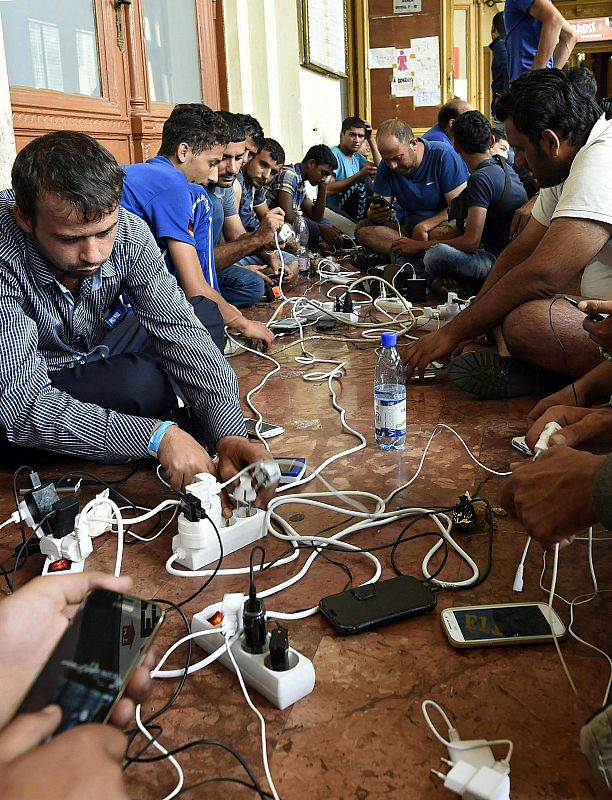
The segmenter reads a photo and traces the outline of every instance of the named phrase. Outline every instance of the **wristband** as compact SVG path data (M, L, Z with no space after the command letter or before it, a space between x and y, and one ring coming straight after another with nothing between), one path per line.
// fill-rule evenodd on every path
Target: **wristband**
M157 458L159 448L164 436L169 428L176 425L176 423L171 421L162 421L153 432L147 446L147 451L150 456Z

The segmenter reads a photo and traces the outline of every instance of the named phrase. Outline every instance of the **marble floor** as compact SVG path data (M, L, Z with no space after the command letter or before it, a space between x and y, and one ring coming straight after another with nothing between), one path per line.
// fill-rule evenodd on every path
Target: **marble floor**
M611 671L605 657L570 639L561 646L580 696L573 695L553 646L455 650L448 645L440 625L440 610L455 605L547 600L539 584L543 554L536 544L530 549L525 568L525 589L519 597L511 589L525 539L522 529L497 508L503 479L493 476L479 490L495 509L491 574L476 588L438 593L438 606L432 613L355 637L339 638L320 615L288 623L291 644L312 661L317 674L314 692L282 712L253 691L253 700L266 718L270 767L279 795L285 800L368 799L408 800L451 797L430 769L446 769L439 759L445 752L426 727L420 708L422 700L432 698L445 708L464 738L511 739L514 743L511 778L513 800L596 798L609 797L580 754L578 740L581 724L601 703ZM447 382L408 386L408 434L404 452L380 452L374 444L372 391L375 348L344 328L306 342L311 354L345 363L345 375L334 384L349 424L367 436L367 448L332 463L323 474L337 489L358 489L384 496L414 475L433 427L441 421L455 429L482 463L501 471L522 457L510 448L510 438L524 432L526 415L535 398L488 402L471 400ZM285 434L269 441L274 455L304 456L312 467L358 441L343 430L324 381L304 382L303 374L316 368L297 363L296 336L276 340L273 351L282 368L254 399L266 420L284 425ZM234 676L215 663L189 677L173 707L161 717L161 740L168 750L198 740L221 740L240 751L265 789L259 723L246 704ZM393 507L451 506L466 489L472 493L487 476L453 435L444 430L434 439L418 479L395 499ZM122 570L134 577L136 593L180 601L201 586L204 579L169 577L164 568L176 527L172 526L152 543L127 545ZM304 580L268 599L267 608L278 612L309 608L325 595L344 589L348 574L336 564L318 558ZM202 741L179 755L187 786L216 777L248 779L244 771L226 751ZM172 766L159 762L132 765L126 773L133 800L165 797L176 784ZM561 553L557 592L568 599L591 591L586 542L578 541ZM610 652L609 595L603 593L590 603L576 608L574 629L585 640ZM150 506L168 495L148 463L121 488L136 503ZM298 505L282 509L300 533L312 534L346 519L344 515ZM232 591L246 591L245 577L216 577L208 588L185 607L188 617ZM243 396L269 372L270 363L245 353L231 358ZM183 795L190 798L249 798L257 793L237 783L207 782ZM422 578L421 560L434 541L423 537L400 548L396 562L402 571ZM393 543L403 527L399 522L352 535L349 540L363 548ZM483 527L457 538L484 571L487 562L488 534ZM600 588L611 586L612 561L605 531L593 549ZM117 544L108 534L98 540L88 566L111 570ZM169 612L155 647L159 653L185 633L179 615ZM373 565L362 556L334 554L334 560L349 566L354 584L369 578ZM143 717L161 707L177 686L176 680L159 681L144 707ZM258 579L259 590L278 584L296 573L305 557L298 562L269 571ZM38 466L46 479L83 467L83 462L59 459ZM11 470L0 469L2 520L12 511ZM451 554L441 576L454 582L470 575L467 565ZM86 468L107 479L119 479L128 468L87 463ZM0 557L5 558L18 541L18 529L7 528L0 541ZM41 556L33 556L19 573L19 584L40 570ZM269 535L264 541L267 558L283 552L284 544ZM385 578L394 576L388 550L378 550ZM224 567L245 566L248 552L229 555ZM432 522L424 520L414 525L414 533L432 531ZM184 664L186 654L183 648L169 662L177 668ZM568 606L558 599L554 607L568 623ZM252 312L262 320L271 316L269 305ZM550 564L542 583L549 586Z

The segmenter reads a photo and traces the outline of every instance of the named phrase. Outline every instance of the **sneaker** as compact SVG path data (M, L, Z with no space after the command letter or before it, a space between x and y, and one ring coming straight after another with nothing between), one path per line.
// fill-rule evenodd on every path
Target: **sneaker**
M581 728L580 737L580 746L592 769L600 778L608 789L612 789L612 702L594 713Z
M491 399L508 398L526 395L546 395L557 391L569 382L566 377L532 366L511 357L504 357L491 351L465 352L451 362L448 369L448 378L468 394L479 399Z

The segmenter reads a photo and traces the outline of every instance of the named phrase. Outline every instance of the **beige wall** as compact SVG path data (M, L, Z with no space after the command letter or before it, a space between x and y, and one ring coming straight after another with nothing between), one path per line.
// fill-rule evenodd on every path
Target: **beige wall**
M11 169L16 153L8 79L6 65L5 52L2 31L2 24L0 18L0 189L10 188L11 184L10 175Z
M267 135L277 139L286 150L288 162L300 160L308 147L315 143L337 144L342 117L341 81L315 72L300 66L297 3L293 0L223 0L226 35L227 74L229 106L230 111L249 113L259 119Z

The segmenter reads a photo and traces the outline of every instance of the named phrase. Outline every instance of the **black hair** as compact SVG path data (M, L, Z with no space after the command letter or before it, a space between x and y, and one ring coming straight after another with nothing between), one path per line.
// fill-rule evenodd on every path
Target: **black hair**
M485 153L490 149L491 135L491 126L489 121L480 111L467 111L460 115L455 121L453 129L455 143L459 148L467 154Z
M343 134L348 130L354 128L361 129L365 130L367 126L365 122L361 117L352 116L344 119L342 123L341 132Z
M595 98L598 89L596 79L593 72L589 68L582 66L565 67L563 71L578 92L588 97Z
M207 106L201 103L177 104L164 124L162 131L162 139L159 154L165 156L174 156L180 143L187 143L195 155L218 145L226 145L229 140L229 129L224 120Z
M496 13L492 19L492 26L500 36L504 36L506 32L505 28L504 15L503 11L499 11L501 12Z
M317 166L324 165L330 166L332 170L336 170L338 166L337 160L331 149L326 145L322 144L318 144L309 149L304 157L303 163L313 159Z
M252 138L259 148L261 142L264 138L264 131L258 120L249 114L238 113L236 115L245 127L246 137Z
M257 152L258 154L265 150L269 151L272 158L275 162L282 165L285 161L285 152L281 145L275 140L271 138L266 138L264 137L259 144Z
M439 127L445 130L452 119L457 119L462 113L460 109L462 105L464 106L465 102L458 98L453 98L441 107L439 111L437 120Z
M29 142L18 154L13 164L11 176L17 206L26 217L35 223L37 214L37 198L44 192L54 195L76 211L84 223L97 222L114 211L118 204L122 191L124 175L114 156L96 140L82 132L56 131L39 137Z
M239 115L225 110L216 112L217 116L224 120L229 129L229 142L235 143L244 141L246 138L246 127Z
M511 83L509 91L499 98L496 105L496 113L503 121L510 118L518 131L528 136L533 145L538 146L542 132L547 129L552 130L573 145L584 142L592 128L601 115L601 110L594 99L581 94L567 76L559 68L532 70L525 73Z
M502 128L495 127L491 128L491 133L496 143L501 140L508 141L507 136L505 132Z

